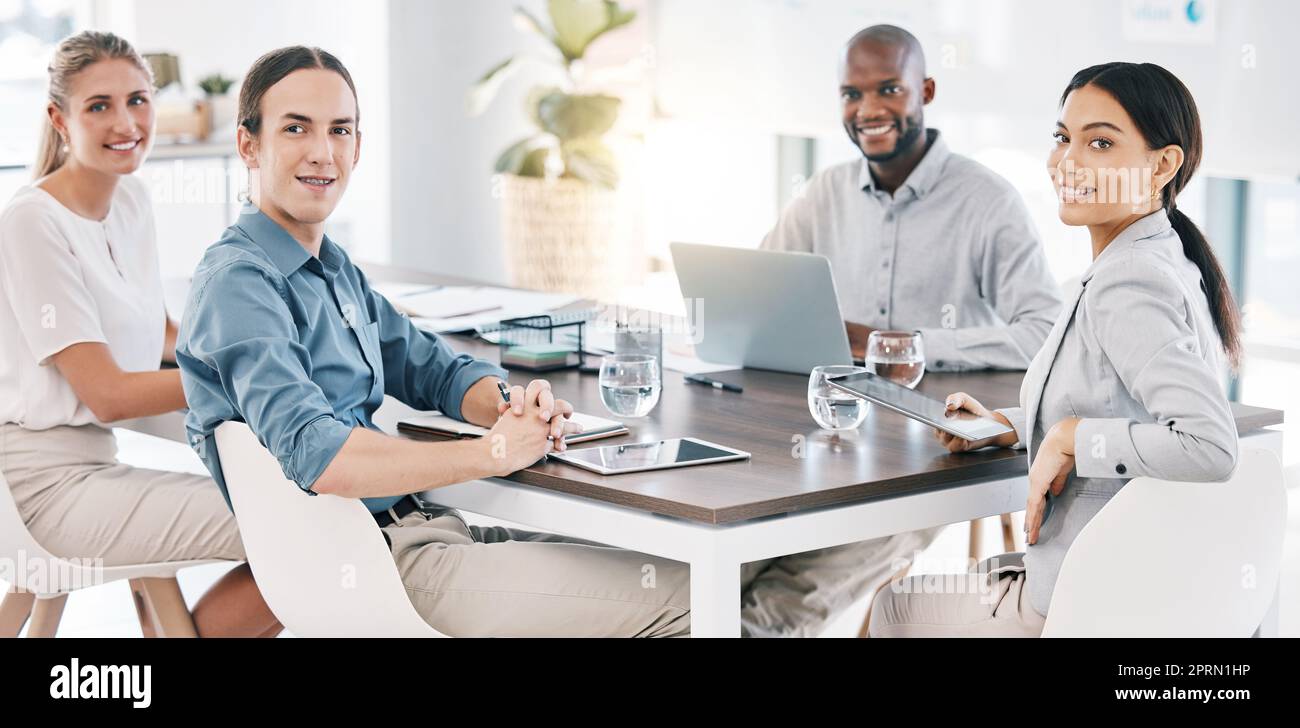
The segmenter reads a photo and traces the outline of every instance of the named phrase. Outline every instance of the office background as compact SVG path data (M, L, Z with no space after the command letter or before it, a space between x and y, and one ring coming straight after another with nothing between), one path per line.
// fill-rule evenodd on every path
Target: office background
M1109 60L1152 61L1166 66L1187 83L1200 105L1206 132L1204 166L1179 205L1211 235L1247 314L1247 357L1231 394L1242 402L1286 409L1289 422L1300 420L1300 301L1294 290L1300 264L1300 99L1294 92L1300 5L1286 0L1091 0L1085 4L1058 0L625 0L639 17L594 44L585 69L595 87L624 99L619 121L609 139L621 165L617 229L607 254L629 262L619 296L624 302L672 312L680 309L667 246L672 240L755 247L809 174L858 155L840 130L836 63L841 44L858 28L878 22L898 22L920 37L939 91L925 118L947 136L951 148L999 171L1021 192L1041 233L1054 272L1062 282L1082 271L1090 258L1086 231L1060 225L1044 166L1059 93L1075 70ZM358 258L505 284L503 226L492 164L501 150L531 130L523 105L529 87L548 80L547 71L527 67L507 83L485 114L467 114L466 93L487 69L512 54L544 52L544 41L519 29L512 17L516 4L545 17L545 0L273 0L227 0L218 4L167 0L0 0L0 198L27 182L44 102L45 65L58 38L89 26L117 31L143 51L177 54L185 92L193 93L199 77L216 72L236 78L265 50L293 43L317 44L341 57L359 86L363 158L329 232ZM152 161L145 173L168 195L156 203L164 277L188 277L203 250L230 220L240 164L228 156L234 131L223 127L200 155ZM1300 463L1300 437L1287 437L1286 465Z

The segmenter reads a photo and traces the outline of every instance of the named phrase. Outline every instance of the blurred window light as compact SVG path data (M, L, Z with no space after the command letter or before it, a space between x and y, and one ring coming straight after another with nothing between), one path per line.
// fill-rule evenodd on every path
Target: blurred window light
M45 73L51 55L58 41L74 32L81 23L87 6L80 0L0 0L0 107L7 110L0 118L0 167L29 163L34 153L45 103L46 85ZM8 171L0 179L0 193L12 193L14 171ZM25 180L25 171L16 173Z

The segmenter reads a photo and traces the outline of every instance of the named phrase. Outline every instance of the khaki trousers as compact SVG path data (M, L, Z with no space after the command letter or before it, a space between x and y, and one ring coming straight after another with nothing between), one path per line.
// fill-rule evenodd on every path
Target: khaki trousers
M687 636L690 630L688 565L573 538L500 527L469 526L455 510L430 505L425 511L414 511L384 529L406 590L417 611L434 628L452 637L632 637Z
M35 540L50 553L63 558L102 559L104 566L126 565L196 559L245 560L244 550L233 515L210 477L132 467L118 462L114 433L97 425L67 426L34 432L13 424L0 424L0 466L25 524Z
M454 636L685 636L690 632L689 567L685 564L569 537L505 528L471 526L454 510L431 505L422 512L414 512L384 529L407 592L419 613L438 631ZM813 636L852 602L883 584L898 569L897 562L930 545L942 527L743 565L742 572L742 629L746 636Z

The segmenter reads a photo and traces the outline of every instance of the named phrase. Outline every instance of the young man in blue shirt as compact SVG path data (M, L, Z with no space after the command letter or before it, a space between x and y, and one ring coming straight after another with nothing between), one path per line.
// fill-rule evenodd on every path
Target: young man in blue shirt
M222 421L244 420L279 461L285 474L307 493L361 498L384 530L412 604L433 628L453 636L671 636L689 633L689 574L685 564L551 535L467 525L454 510L422 508L409 495L446 485L509 474L564 446L572 405L554 396L543 379L513 389L507 406L497 386L506 374L493 364L455 353L438 336L419 330L369 286L363 274L324 232L324 223L342 196L360 154L359 108L351 76L335 57L317 48L292 47L270 52L257 61L244 80L239 103L238 151L250 172L251 196L239 219L205 255L196 272L176 346L190 411L186 422L191 441L207 444ZM418 409L433 409L492 430L482 439L429 443L390 437L376 429L371 418L386 393ZM221 489L226 490L215 446L197 448ZM654 567L654 588L642 585L645 565Z

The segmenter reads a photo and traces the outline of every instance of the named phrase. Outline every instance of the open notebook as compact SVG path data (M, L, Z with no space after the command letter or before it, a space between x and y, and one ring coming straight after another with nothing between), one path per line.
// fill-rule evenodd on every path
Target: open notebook
M397 427L402 430L453 437L480 437L490 432L487 428L453 419L438 412L432 412L400 420ZM628 428L620 422L582 413L575 412L571 420L583 427L583 431L565 438L565 443L574 444L621 435L629 432Z

